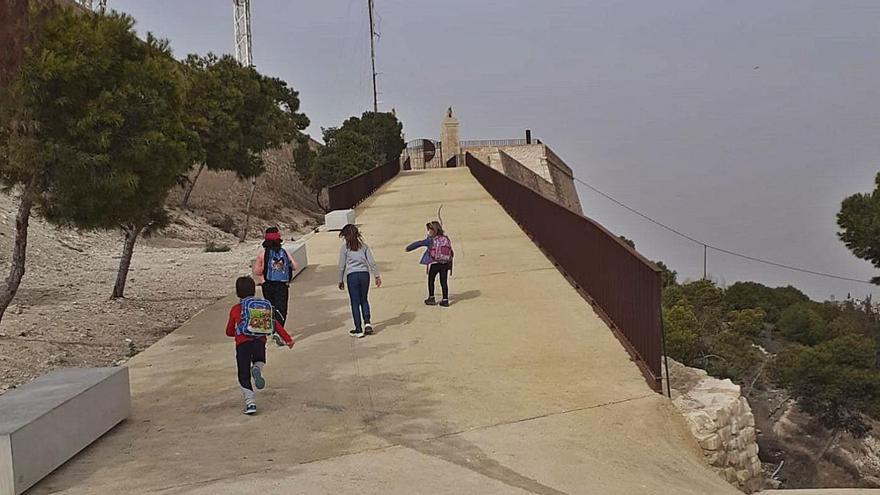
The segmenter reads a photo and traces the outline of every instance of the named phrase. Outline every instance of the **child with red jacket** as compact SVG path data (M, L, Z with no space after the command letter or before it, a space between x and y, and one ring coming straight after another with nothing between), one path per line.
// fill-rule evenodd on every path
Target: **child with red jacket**
M237 369L238 379L245 402L244 414L251 415L256 413L255 396L251 382L253 377L253 383L259 391L265 387L265 380L261 374L266 362L266 337L255 337L244 334L242 330L242 304L238 303L231 308L226 328L226 336L235 337ZM236 280L236 294L241 300L254 297L256 292L255 281L250 277L241 277ZM278 321L274 320L274 333L273 338L278 345L287 345L288 349L294 346L293 340Z

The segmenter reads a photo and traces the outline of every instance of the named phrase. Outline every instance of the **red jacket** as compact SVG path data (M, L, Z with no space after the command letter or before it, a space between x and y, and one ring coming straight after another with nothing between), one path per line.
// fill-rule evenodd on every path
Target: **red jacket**
M241 305L236 303L230 310L226 328L226 335L230 337L235 337L235 342L236 346L249 341L258 339L265 343L267 337L252 337L244 335L236 334L236 326L241 320ZM280 323L276 319L274 322L275 331L283 340L288 346L292 344L293 340Z

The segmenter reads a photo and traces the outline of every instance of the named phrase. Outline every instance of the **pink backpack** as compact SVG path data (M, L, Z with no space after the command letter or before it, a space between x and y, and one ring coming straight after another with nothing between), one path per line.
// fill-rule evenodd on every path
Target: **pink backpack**
M429 250L429 254L433 261L439 263L449 263L453 257L453 253L450 241L448 237L440 235L433 237L431 248Z

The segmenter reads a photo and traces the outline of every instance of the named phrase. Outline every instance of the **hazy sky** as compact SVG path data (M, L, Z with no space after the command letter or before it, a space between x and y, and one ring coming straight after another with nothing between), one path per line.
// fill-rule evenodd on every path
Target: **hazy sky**
M577 176L658 219L707 242L760 257L864 279L875 275L870 265L854 258L836 237L835 213L846 194L871 190L880 160L880 3L876 0L543 0L376 0L381 38L377 44L382 109L396 108L408 138L437 137L444 109L452 104L461 122L463 139L516 138L528 127L569 163ZM254 57L259 70L283 78L302 93L303 108L312 121L311 134L371 107L367 0L253 0ZM140 29L170 39L177 54L233 51L231 0L108 0L111 7L133 14ZM663 260L688 278L702 274L702 248L669 234L580 187L585 212L613 231L634 239L641 253ZM869 287L808 276L710 253L709 272L720 282L749 279L771 284L794 284L816 297L864 295Z

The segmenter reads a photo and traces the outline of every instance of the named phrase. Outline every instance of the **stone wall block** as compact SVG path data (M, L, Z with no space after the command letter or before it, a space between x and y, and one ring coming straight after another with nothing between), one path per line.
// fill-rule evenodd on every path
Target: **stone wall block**
M729 380L721 380L707 375L704 370L691 368L672 362L670 372L674 394L673 403L682 412L692 434L703 450L707 461L730 483L746 493L754 493L763 488L764 480L756 442L755 420L747 400L741 396L741 388Z
M716 451L722 448L723 442L719 434L714 434L699 441L700 446L705 450L712 451Z

